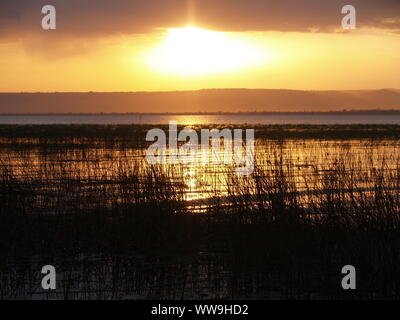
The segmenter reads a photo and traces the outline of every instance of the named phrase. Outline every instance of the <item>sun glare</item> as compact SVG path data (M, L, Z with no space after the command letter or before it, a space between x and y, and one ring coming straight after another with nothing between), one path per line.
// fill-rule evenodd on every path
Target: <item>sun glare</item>
M221 73L246 68L264 63L268 57L265 53L254 45L237 38L227 33L211 31L193 27L187 27L185 28L169 29L166 34L164 42L148 54L146 59L148 64L158 72L186 76L197 76L206 74Z

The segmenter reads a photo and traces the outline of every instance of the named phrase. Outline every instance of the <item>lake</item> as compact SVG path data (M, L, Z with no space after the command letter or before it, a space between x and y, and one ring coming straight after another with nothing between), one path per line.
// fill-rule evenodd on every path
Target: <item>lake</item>
M174 120L181 124L284 124L316 124L323 125L342 124L346 125L351 124L400 124L400 114L365 114L361 113L343 114L322 114L324 113L308 114L294 113L292 114L232 114L210 115L180 115L156 114L152 115L120 114L106 114L102 115L98 114L88 115L0 115L0 124L166 124L170 121Z

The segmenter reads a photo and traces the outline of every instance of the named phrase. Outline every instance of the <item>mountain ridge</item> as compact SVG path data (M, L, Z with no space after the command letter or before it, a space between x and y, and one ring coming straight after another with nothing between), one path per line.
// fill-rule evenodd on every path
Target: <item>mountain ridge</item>
M301 90L279 89L252 89L205 89L189 91L154 91L148 92L144 91L132 92L72 92L0 93L0 114L51 113L171 113L234 112L322 112L350 110L400 110L400 89L354 90Z

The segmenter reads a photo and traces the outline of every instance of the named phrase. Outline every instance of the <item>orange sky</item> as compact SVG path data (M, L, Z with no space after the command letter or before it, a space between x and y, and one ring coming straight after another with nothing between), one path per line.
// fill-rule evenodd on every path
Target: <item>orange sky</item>
M257 30L264 27L243 28L225 25L213 27L212 22L191 24L192 28L183 29L188 26L172 16L178 22L170 27L156 27L140 32L101 32L97 34L69 32L65 25L60 24L60 30L49 31L37 30L31 32L28 25L26 31L21 27L15 28L10 24L10 33L4 33L0 40L0 92L73 91L149 91L182 90L208 88L281 88L314 90L400 88L400 35L399 31L378 26L363 26L354 31L344 33L328 31L316 32L305 31L302 26L294 25L292 30ZM40 13L36 22L40 25ZM195 30L196 25L203 28ZM249 24L244 20L243 25Z

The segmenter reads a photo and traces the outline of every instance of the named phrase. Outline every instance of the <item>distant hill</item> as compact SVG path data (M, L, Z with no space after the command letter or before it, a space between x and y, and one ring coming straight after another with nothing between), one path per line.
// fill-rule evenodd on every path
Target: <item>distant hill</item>
M161 113L234 112L274 111L279 112L324 111L358 110L375 109L391 109L400 110L400 90L391 89L348 91L310 91L262 89L207 89L194 91L154 92L126 92L104 93L99 92L77 93L0 93L0 113L100 113Z

